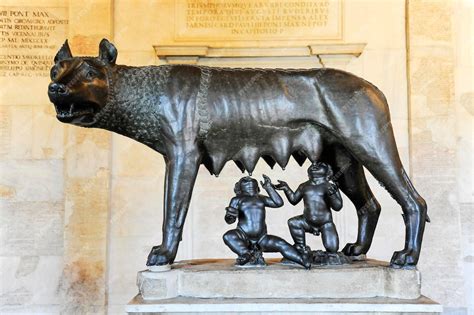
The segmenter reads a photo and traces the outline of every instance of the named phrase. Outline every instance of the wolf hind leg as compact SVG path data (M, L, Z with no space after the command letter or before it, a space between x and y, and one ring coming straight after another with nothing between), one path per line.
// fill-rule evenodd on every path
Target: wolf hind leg
M355 156L371 173L401 206L405 223L405 247L400 251L395 252L390 263L394 266L403 267L415 266L418 262L427 214L427 206L425 200L418 194L406 173L401 163L392 130L391 126L387 124L386 128L382 128L370 137L364 137L362 141L347 141L346 147L352 152L357 152Z
M348 256L358 256L365 255L370 248L378 221L381 210L380 205L373 194L367 182L362 164L357 160L343 147L339 145L334 145L325 148L322 157L323 161L332 166L334 174L333 179L337 184L340 189L351 201L356 209L358 217L358 233L356 242L346 244L342 251Z

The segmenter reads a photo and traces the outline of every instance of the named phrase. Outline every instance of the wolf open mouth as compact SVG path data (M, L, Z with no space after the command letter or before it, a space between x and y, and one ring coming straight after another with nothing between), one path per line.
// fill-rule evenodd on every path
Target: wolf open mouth
M56 116L59 121L67 123L74 122L92 123L95 120L93 119L95 112L95 104L91 102L85 102L87 103L75 104L77 103L63 104L65 103L59 104L54 104L57 114Z

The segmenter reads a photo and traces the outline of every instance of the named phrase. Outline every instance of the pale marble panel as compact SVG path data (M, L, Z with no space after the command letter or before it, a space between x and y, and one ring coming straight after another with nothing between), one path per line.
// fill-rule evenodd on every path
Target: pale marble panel
M366 0L347 0L344 2L345 8L344 22L345 26L344 39L347 42L368 42L366 49L372 50L377 48L388 49L405 49L405 25L404 21L405 13L405 0L386 0L382 1ZM396 71L404 69L404 65L389 72L391 74Z
M104 176L108 170L107 165L109 161L109 144L111 137L110 133L108 131L96 129L88 129L71 126L67 126L67 134L65 152L66 167L65 168L66 176L73 178L86 178L100 176Z
M66 129L65 146L65 214L66 226L64 234L65 242L65 262L60 290L63 294L62 303L62 313L66 314L85 313L104 313L106 309L107 249L107 237L109 212L110 180L110 150L111 136L109 132L68 126ZM69 1L69 40L73 55L82 55L97 56L99 42L103 37L108 37L112 34L113 6L111 0L89 0L85 1Z
M474 7L472 1L458 1L454 16L456 65L455 70L455 90L457 129L457 160L459 166L456 173L458 197L460 204L460 214L462 245L462 265L464 273L464 293L467 303L468 310L472 312L474 308L474 135L474 61L473 57L474 47L474 30L472 21L474 20Z
M156 234L157 239L161 231L161 227L163 215L162 206L163 208L163 194L161 193L163 185L163 178L157 177L148 179L146 178L113 178L111 205L112 210L110 215L109 222L111 224L110 231L111 235L119 237L132 236L143 236Z
M27 256L56 255L58 256L63 254L63 246L64 206L62 201L52 202L37 202L27 201L19 202L2 200L0 203L0 256L16 256L21 254Z
M75 127L67 127L56 120L53 107L49 102L46 91L49 80L48 76L40 78L30 78L23 80L9 80L0 94L0 103L2 107L0 127L2 134L0 144L1 159L0 164L1 182L0 187L2 219L1 241L2 254L12 258L8 263L2 264L2 271L8 272L2 278L2 285L7 281L12 284L6 295L2 295L2 299L20 299L18 303L24 303L23 307L9 307L7 311L23 313L57 311L59 303L63 313L103 313L105 302L106 241L107 231L109 184L109 155L110 135L105 132L96 132ZM6 0L1 3L7 6L49 7L62 8L61 16L72 17L69 32L73 40L71 44L74 54L96 55L99 40L111 34L112 1L28 1L24 0L14 1ZM54 38L58 47L67 38L65 34ZM59 255L55 259L61 264L43 259L44 255ZM27 253L22 260L15 261L20 252Z
M164 177L164 161L161 155L150 148L140 143L120 135L115 134L113 135L112 156L112 161L113 167L112 172L113 176L119 177L138 177L150 179L156 178L156 179ZM160 192L162 192L163 180L158 187Z
M18 6L39 7L49 7L47 6L56 7L66 7L67 5L68 4L63 1L65 0L2 0L2 5L9 6Z
M64 147L65 125L59 122L56 118L56 112L52 104L37 106L33 106L33 131L31 136L32 146L32 158L37 159L48 159L63 158L64 152Z
M64 146L64 125L58 122L55 117L55 112L52 105L28 105L24 106L1 106L1 117L0 128L2 135L0 139L0 154L3 159L57 159L62 158Z
M139 51L135 50L131 51L128 51L119 47L119 51L117 59L117 64L124 64L132 66L137 66L150 65L154 64L158 62L157 57L154 50L147 50Z
M366 49L360 59L363 68L356 73L379 88L384 94L387 99L390 111L392 125L401 159L406 169L409 169L409 162L408 149L409 145L408 136L408 105L405 61L406 55L405 50L399 49Z
M37 202L42 201L54 202L63 200L63 160L0 160L0 172L2 176L0 180L0 184L7 200L14 201Z
M109 256L108 275L108 302L110 307L124 304L127 300L137 292L136 286L130 284L135 283L136 271L144 269L148 253L154 245L158 245L161 241L161 230L163 214L162 210L163 200L162 194L163 176L154 171L149 174L136 173L132 171L127 172L120 160L127 160L127 153L114 155L119 161L113 164L113 175L112 179L111 200L111 211L109 219L110 231L110 241L108 245ZM114 152L120 152L124 148L136 148L131 140L122 137L114 136ZM123 176L117 175L122 173L118 169L124 170ZM138 148L138 152L143 152L144 145L142 149ZM163 166L158 168L163 172Z
M457 84L455 77L456 58L453 43L453 23L457 23L452 17L454 1L416 1L409 4L409 16L410 52L409 56L411 105L410 111L411 119L412 167L414 183L420 193L428 201L428 212L433 222L426 225L422 255L420 260L419 267L423 275L423 292L449 307L460 308L466 305L465 281L462 269L460 210L457 187L458 162L457 155L458 146L457 129L463 123L456 119L456 113L454 91Z
M3 149L5 153L5 157L8 157L18 159L25 159L32 158L32 150L33 142L32 144L33 126L33 106L6 106L3 110L5 114L5 132L4 136L5 146Z
M48 70L45 75L29 77L14 77L2 78L2 90L0 94L1 115L0 122L0 172L1 176L0 193L0 243L0 275L0 313L24 313L22 314L58 313L61 300L60 282L63 268L64 238L64 199L63 126L56 121L53 107L49 103L46 91L49 80ZM67 2L52 0L45 1L6 0L1 2L2 6L40 10L45 7L53 8L46 11L58 13L57 18L67 18ZM59 28L63 38L55 37L50 40L56 43L63 42L68 26ZM26 54L39 54L38 50L31 51L26 49L20 52ZM49 52L54 55L55 47ZM21 53L17 50L8 53Z
M105 246L98 241L105 241L107 227L106 224L108 216L107 210L108 206L108 176L103 176L95 178L75 179L68 179L65 186L65 222L67 226L66 242L68 247L65 250L75 258L84 254L94 253L98 251L101 253L105 252ZM79 249L84 252L78 252Z
M139 5L136 3L125 0L119 0L114 3L115 7L114 22L114 38L123 51L153 51L153 42L159 36L166 36L170 34L169 29L173 24L174 16L168 13L174 8L174 1L164 0L154 0L143 2L147 4ZM131 23L131 21L140 21L140 23ZM146 34L146 36L137 36L137 34Z
M115 241L109 248L109 258L110 264L108 268L108 299L109 311L111 308L116 309L122 307L122 313L125 305L133 296L137 294L138 290L135 284L137 271L146 269L145 265L147 256L152 246L156 244L162 238L159 232L154 236L149 235L145 236L138 236L128 235L123 237L117 236L113 237ZM117 314L121 312L116 313L114 312L111 314Z
M89 55L97 56L99 43L102 38L111 38L113 27L113 6L111 0L84 0L82 1L69 1L69 12L70 24L68 37L72 48L73 55Z
M415 1L411 3L409 9L410 27L409 31L411 47L422 46L427 47L440 44L451 44L453 41L453 25L454 1L431 0L427 1Z
M18 256L0 257L0 266L2 266L0 273L0 312L3 314L8 311L27 314L29 309L37 305L52 306L60 304L61 298L58 288L61 281L61 274L63 261L61 256L27 256Z

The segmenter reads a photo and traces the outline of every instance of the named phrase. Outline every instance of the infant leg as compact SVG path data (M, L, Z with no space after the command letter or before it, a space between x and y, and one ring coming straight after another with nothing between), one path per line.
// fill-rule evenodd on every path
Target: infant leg
M225 244L235 253L240 256L242 256L250 251L249 249L250 243L246 235L240 231L236 229L232 230L230 230L224 234L223 239Z
M299 215L288 220L288 224L290 231L292 237L295 244L298 248L303 248L306 246L305 237L305 232L310 232L311 228L306 221L303 215Z
M304 259L302 255L291 245L287 242L281 238L276 236L270 235L266 235L260 240L258 244L261 248L263 252L280 252L285 258L301 265L308 269L310 268L310 262Z
M329 222L320 227L322 238L323 244L327 252L332 253L337 253L339 246L339 240L336 228L334 224L335 223Z

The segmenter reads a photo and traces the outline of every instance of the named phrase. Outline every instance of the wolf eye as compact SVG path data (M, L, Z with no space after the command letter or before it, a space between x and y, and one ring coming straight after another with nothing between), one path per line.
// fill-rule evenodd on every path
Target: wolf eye
M86 75L87 80L88 79L92 79L94 77L95 73L92 71L88 71Z

